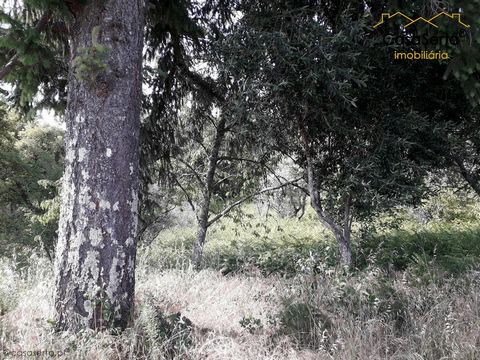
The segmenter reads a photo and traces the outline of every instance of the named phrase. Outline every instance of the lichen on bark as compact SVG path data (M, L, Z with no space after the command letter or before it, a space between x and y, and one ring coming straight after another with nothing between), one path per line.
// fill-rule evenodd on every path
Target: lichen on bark
M105 329L110 327L124 328L128 325L133 308L135 251L137 220L138 190L139 135L141 96L141 80L144 2L140 0L109 0L100 2L88 2L77 15L71 27L71 50L68 103L66 117L66 155L62 191L62 200L58 242L56 252L56 288L55 307L57 314L57 329L62 330L75 330L83 328ZM86 82L77 76L75 66L78 62L78 55L92 43L92 34L96 36L93 42L109 48L105 61L108 66L94 82Z

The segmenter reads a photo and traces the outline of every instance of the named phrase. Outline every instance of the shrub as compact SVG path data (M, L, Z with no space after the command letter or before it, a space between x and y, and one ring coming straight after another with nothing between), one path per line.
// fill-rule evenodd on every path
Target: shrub
M435 224L419 231L400 230L387 234L375 234L366 236L361 240L356 249L357 266L362 269L372 262L384 269L395 271L404 270L411 266L419 266L421 262L435 264L445 271L452 274L459 274L474 267L480 259L480 227L464 227L459 230L456 226L445 224Z

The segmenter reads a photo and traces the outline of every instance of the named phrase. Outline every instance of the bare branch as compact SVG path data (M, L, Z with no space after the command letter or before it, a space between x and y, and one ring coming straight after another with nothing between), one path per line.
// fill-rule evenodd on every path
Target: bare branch
M218 220L229 213L232 209L238 206L254 197L266 192L277 190L286 186L291 185L296 182L302 179L302 177L295 179L279 185L266 188L263 189L244 197L244 198L238 200L226 207L226 208L216 215L210 220L208 222L207 226L211 225Z
M174 159L178 161L181 163L187 167L187 168L193 172L193 174L198 181L201 185L203 187L205 187L205 183L204 182L200 176L200 175L191 165L179 158Z
M227 180L238 176L239 175L230 175L226 177L219 180L213 184L213 188L216 187Z
M192 200L189 193L186 190L182 185L175 175L174 174L174 179L177 184L182 191L184 193L187 200L187 201L191 207L194 212L196 213L196 209Z

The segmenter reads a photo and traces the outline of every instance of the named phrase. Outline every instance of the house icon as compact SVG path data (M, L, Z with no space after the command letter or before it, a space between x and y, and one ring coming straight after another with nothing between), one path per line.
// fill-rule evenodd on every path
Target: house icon
M470 25L467 24L462 21L462 14L458 13L454 13L450 14L445 12L441 12L430 19L431 22L433 22L442 18L447 18L456 22L462 26L466 28L470 28Z
M393 14L387 13L383 13L382 12L380 21L375 25L374 24L373 28L376 28L388 21L392 20L392 19L397 17L403 20L404 19L406 20L406 24L413 22L414 20L408 16L400 12L397 12Z
M447 18L456 22L458 22L462 27L468 28L471 26L464 23L461 18L462 14L458 13L454 13L450 14L445 12L442 12L436 15L429 19L423 17L419 17L415 19L413 19L406 15L400 12L397 12L393 14L387 13L382 13L380 21L372 27L375 29L383 24L387 21L389 21L395 18L399 18L407 20L403 28L406 28L414 24L419 23L424 23L432 26L438 29L438 25L435 24L435 20L442 18Z

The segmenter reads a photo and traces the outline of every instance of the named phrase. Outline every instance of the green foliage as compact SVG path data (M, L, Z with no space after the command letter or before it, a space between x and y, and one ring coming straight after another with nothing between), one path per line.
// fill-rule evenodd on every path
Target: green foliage
M285 219L273 213L268 216L267 221L255 214L254 206L250 205L244 207L245 214L240 221L235 216L224 218L212 226L205 249L204 260L205 266L220 269L224 272L248 272L255 268L265 275L278 274L289 276L299 272L311 273L315 272L318 266L334 266L336 262L336 250L332 238L319 223L310 208L300 222L296 219ZM178 268L185 269L189 267L193 245L196 239L195 229L187 225L187 227L178 227L162 231L150 246L143 247L141 251L148 260L149 264L161 268Z
M358 247L359 254L358 266L365 266L370 260L386 269L403 270L411 266L421 267L425 264L434 264L451 273L460 273L475 267L480 259L480 246L477 241L480 236L480 230L478 226L471 228L461 227L443 224L445 225L433 225L419 231L403 230L384 235L372 235L363 240Z
M33 0L20 3L15 2L8 13L0 10L0 20L5 27L0 40L0 63L2 67L14 59L12 70L2 80L10 84L13 88L7 99L24 113L34 113L38 108L47 107L62 112L66 99L65 86L66 88L68 45L64 31L58 31L59 24L64 24L62 17L69 13L64 1L54 0ZM54 15L59 17L55 28L51 19L55 16L46 17L48 10L52 10ZM39 31L35 27L43 16L46 22L44 28ZM42 95L36 97L40 88L42 89Z
M299 347L304 347L316 349L321 343L325 343L325 339L332 327L332 322L327 315L324 314L310 303L299 302L292 299L284 299L283 310L277 315L280 328L279 334L288 335L294 339ZM329 337L329 342L333 339ZM329 344L321 344L325 346Z
M454 194L448 191L444 191L424 201L421 207L414 209L399 209L389 214L380 215L363 236L357 246L358 256L357 266L361 268L372 262L385 269L396 270L404 270L410 267L415 268L421 273L423 268L428 265L429 268L437 267L443 271L454 274L462 273L474 267L480 258L480 247L477 240L480 235L480 209L478 201L469 194Z
M95 320L99 330L109 330L114 333L118 330L114 328L115 316L115 310L114 306L108 299L104 291L96 295L88 296L87 294L85 297L86 302L88 302L90 307L94 310L96 314L96 318Z
M414 203L426 192L423 183L426 168L411 156L420 141L413 134L427 127L421 112L412 110L408 104L392 103L396 90L396 80L389 82L385 77L396 76L395 71L390 74L389 61L385 59L384 46L369 32L365 18L348 9L337 14L333 30L325 25L329 20L328 11L316 2L294 2L278 1L260 4L245 0L242 4L243 17L221 44L226 64L231 72L244 81L244 100L250 111L249 115L258 122L262 139L273 149L292 158L306 175L308 166L307 155L312 158L315 190L319 192L321 206L339 227L344 225L345 203L350 203L351 213L357 219L366 219L382 209L401 203Z
M194 342L193 331L194 326L191 321L180 313L176 313L168 315L165 315L160 309L156 309L156 313L154 319L156 331L155 340L162 343L164 351L172 358L174 358L176 354L180 354L187 348L192 346Z
M460 82L466 96L473 106L480 106L480 68L478 64L480 59L480 52L479 48L480 40L480 25L479 14L480 2L477 0L470 1L460 0L452 1L456 7L461 8L465 21L471 26L468 30L467 37L463 43L459 46L449 49L453 55L453 59L448 66L448 68L444 75L445 80L454 78Z
M317 220L315 215L311 208L307 209L305 216L300 220L293 218L285 218L274 212L268 213L265 218L259 214L252 204L239 209L243 214L233 214L229 217L221 220L219 224L211 229L209 240L205 250L205 262L211 266L220 267L225 272L248 272L255 268L265 275L278 274L289 276L299 272L315 272L318 266L334 266L336 262L336 251L333 238Z
M13 49L17 52L19 65L24 71L20 73L15 71L9 74L5 80L14 83L20 84L20 95L19 102L21 107L31 102L39 87L44 78L43 74L51 72L51 68L56 62L54 56L44 43L44 36L32 29L26 29L20 29L0 39L0 49ZM19 32L23 32L23 40L18 40Z
M53 128L30 125L25 126L12 114L3 113L0 117L0 122L4 123L0 137L0 175L0 232L1 256L13 256L17 253L27 252L36 248L43 248L51 257L56 235L59 210L58 189L63 166L63 136L62 131Z
M92 46L87 48L79 48L78 53L73 62L76 76L79 80L86 81L91 83L94 82L98 75L102 74L109 69L107 61L110 50L109 48L99 43L99 37L101 29L98 25L92 28Z
M52 10L63 16L67 16L71 15L68 7L65 1L61 0L25 0L24 3L29 7L34 9L38 9L43 11ZM80 4L86 4L88 0L76 0L74 1Z
M244 316L239 322L241 327L247 330L250 334L254 334L262 329L263 327L261 320L252 316Z
M379 216L366 228L360 224L354 224L353 239L354 252L357 258L355 267L360 270L372 265L390 271L410 270L420 275L426 265L430 269L436 268L439 273L424 273L426 283L445 274L462 274L477 266L480 259L480 249L478 241L480 234L478 202L448 193L442 196L432 197L417 209L402 208ZM222 273L258 271L267 276L275 274L290 277L300 274L314 274L336 268L336 250L333 237L319 224L312 209L308 206L302 219L284 218L272 212L267 218L260 217L253 205L247 205L241 210L245 213L240 221L234 216L225 218L211 228L205 250L205 266L220 269ZM189 268L191 252L196 236L195 230L188 225L162 231L153 243L141 249L151 266L162 268Z

